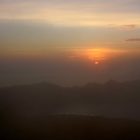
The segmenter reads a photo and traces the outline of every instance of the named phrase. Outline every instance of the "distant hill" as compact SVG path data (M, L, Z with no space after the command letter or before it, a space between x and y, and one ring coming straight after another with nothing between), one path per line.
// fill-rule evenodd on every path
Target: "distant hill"
M23 85L10 87L0 88L0 127L1 137L8 140L13 139L18 140L39 139L43 139L79 140L98 139L119 140L117 139L126 140L140 140L140 109L139 111L140 103L140 81L138 80L136 81L132 81L120 83L115 81L110 81L104 84L90 83L82 87L61 87L57 85L45 82L29 85Z
M139 80L135 81L123 82L122 83L114 81L108 81L107 83L103 84L91 83L86 85L82 87L61 87L57 85L45 82L29 85L23 85L10 87L0 88L0 97L1 109L7 110L8 114L10 110L13 115L28 117L33 116L42 116L50 114L69 114L101 116L112 117L129 118L140 119L140 113L139 109L140 105L140 81Z

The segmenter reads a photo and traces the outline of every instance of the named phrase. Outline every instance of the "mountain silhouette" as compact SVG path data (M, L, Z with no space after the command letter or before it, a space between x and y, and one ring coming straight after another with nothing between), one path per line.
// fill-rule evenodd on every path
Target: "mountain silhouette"
M103 139L118 140L119 138L124 140L127 139L140 139L140 113L139 109L140 105L140 80L121 82L117 82L111 80L104 84L90 83L84 86L78 87L62 87L51 83L45 82L38 83L29 85L22 85L10 87L6 87L0 88L0 121L1 125L0 129L2 134L3 139L59 139L72 139L70 140L79 139Z
M99 115L97 116L118 117L129 118L133 118L140 119L140 113L139 109L140 103L140 83L139 79L134 81L121 82L111 81L104 84L90 83L84 86L78 87L62 87L51 83L45 82L38 83L30 85L24 85L9 87L0 88L0 96L1 108L5 108L17 113L15 114L17 115L21 113L25 115L33 115L61 114L78 114L85 115L89 114L94 116Z

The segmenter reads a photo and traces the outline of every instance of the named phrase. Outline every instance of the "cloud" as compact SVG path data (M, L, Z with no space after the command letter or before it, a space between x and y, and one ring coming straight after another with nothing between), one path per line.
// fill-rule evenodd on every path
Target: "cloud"
M122 28L129 29L134 29L138 26L135 24L125 24L127 25L122 25Z
M140 42L140 38L129 38L131 39L127 39L126 41L131 42Z
M114 28L118 28L122 30L133 30L140 27L140 25L138 24L131 24L127 23L129 24L121 24L123 25L117 24L109 24L107 25Z
M140 23L139 14L140 13L139 9L135 3L136 2L132 2L135 4L128 4L129 0L120 1L122 0L120 0L113 2L110 0L85 0L70 0L72 1L66 0L39 0L41 1L35 0L4 0L0 0L0 20L10 19L11 20L25 20L34 21L47 22L54 25L71 26L105 26L109 24L126 25L122 28L127 28L132 29L136 27L133 24L138 24ZM129 23L134 23L132 24L129 25Z

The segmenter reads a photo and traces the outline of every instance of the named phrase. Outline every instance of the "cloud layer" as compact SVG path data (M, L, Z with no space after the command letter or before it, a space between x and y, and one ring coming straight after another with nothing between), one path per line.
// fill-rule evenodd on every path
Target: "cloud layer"
M30 20L43 22L47 22L51 24L57 25L70 26L104 26L110 24L124 25L140 24L139 13L140 15L139 5L138 7L139 1L135 0L122 0L124 1L119 0L115 1L109 0L77 0L50 0L52 1L46 0L28 0L30 1L24 0L4 0L6 1L1 0L0 3L0 19L2 20L7 19L26 20Z
M127 39L126 41L131 42L140 42L140 38L129 38L131 39Z

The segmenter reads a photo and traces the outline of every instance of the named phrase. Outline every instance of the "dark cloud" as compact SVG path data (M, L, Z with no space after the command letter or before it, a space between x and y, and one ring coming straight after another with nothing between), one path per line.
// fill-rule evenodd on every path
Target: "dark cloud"
M129 38L131 39L127 39L126 41L131 42L140 42L140 38Z
M122 25L123 28L130 29L134 29L138 26L135 24L128 24L126 25Z

